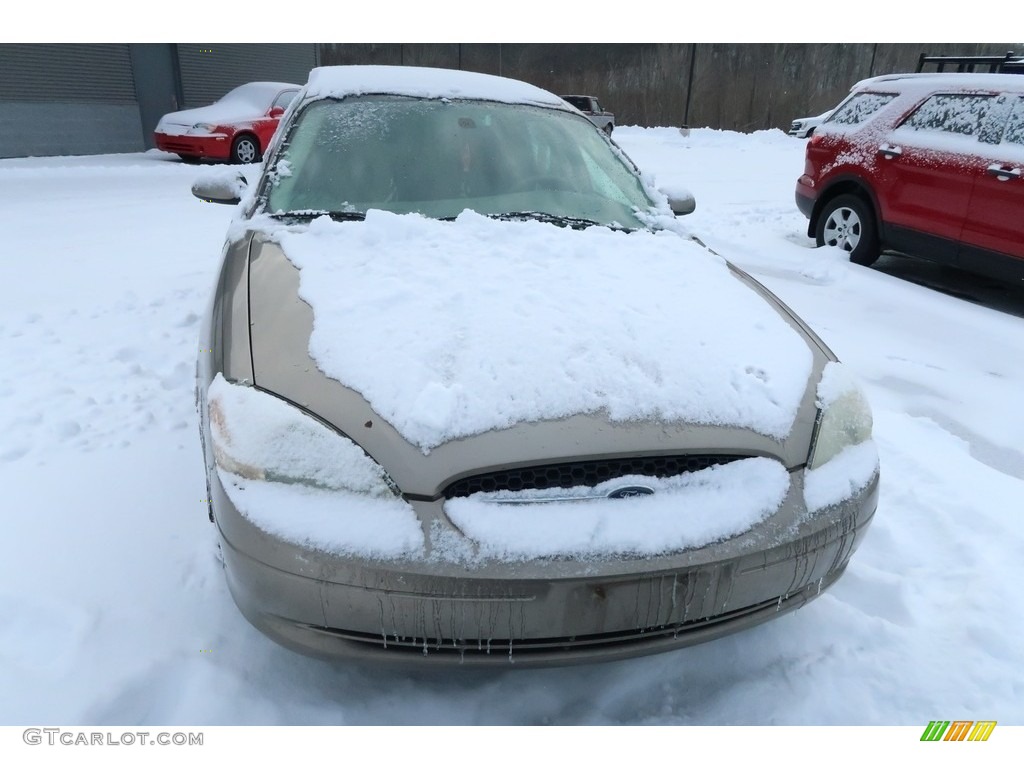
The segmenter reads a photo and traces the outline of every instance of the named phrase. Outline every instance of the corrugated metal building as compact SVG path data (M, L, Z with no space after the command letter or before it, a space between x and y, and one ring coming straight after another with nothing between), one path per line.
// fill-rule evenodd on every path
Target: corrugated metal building
M305 44L68 44L0 44L0 157L90 154L142 151L153 146L152 132L159 118L167 112L210 104L236 85L251 81L268 80L305 83L310 69L317 65L317 45Z

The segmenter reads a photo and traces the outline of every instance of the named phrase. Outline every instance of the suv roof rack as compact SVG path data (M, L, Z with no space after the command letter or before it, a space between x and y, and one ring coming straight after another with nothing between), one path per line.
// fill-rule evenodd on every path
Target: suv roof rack
M1024 56L1015 54L1012 50L1002 55L985 55L967 56L945 55L932 55L920 54L916 72L923 72L926 65L935 65L935 72L955 71L960 72L980 72L1024 74ZM947 69L947 66L956 68Z

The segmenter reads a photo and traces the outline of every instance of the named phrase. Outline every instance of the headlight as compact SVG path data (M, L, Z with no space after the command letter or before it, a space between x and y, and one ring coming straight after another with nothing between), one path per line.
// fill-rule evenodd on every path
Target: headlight
M244 478L290 484L298 484L330 490L346 490L378 497L397 496L397 489L384 470L355 443L308 415L278 398L248 386L229 383L219 372L208 390L209 423L215 460L219 468Z
M193 133L213 133L217 127L215 125L206 123L197 123L192 126L191 131Z
M272 539L280 539L308 549L341 555L386 560L424 556L425 548L424 530L414 510L401 496L382 468L352 441L293 406L276 397L247 386L229 383L219 373L207 391L211 440L221 486L235 510Z
M872 432L872 415L865 397L854 379L840 363L829 363L824 370L817 392L817 404L820 411L808 464L809 469L816 469L832 459L848 447L860 444L870 439Z

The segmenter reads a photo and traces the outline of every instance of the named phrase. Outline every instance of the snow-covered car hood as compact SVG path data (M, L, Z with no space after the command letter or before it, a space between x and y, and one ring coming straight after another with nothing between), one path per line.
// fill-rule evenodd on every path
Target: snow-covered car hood
M379 436L381 419L422 457L468 437L500 433L525 424L576 419L576 453L587 453L580 439L600 440L601 425L637 430L638 425L697 425L707 433L729 429L760 434L769 453L789 436L808 389L815 361L808 341L777 309L734 275L726 262L697 243L670 232L625 232L596 227L581 231L535 222L499 222L468 211L452 222L371 210L363 222L335 222L325 217L292 228L262 217L249 225L257 229L250 283L254 374L256 383L306 406L335 423L374 454L357 427L370 422ZM309 359L323 375L365 399L368 411L344 410L344 424L309 399ZM289 304L311 307L312 329L287 317ZM580 415L598 416L588 439L579 430ZM653 447L641 434L633 449Z
M250 121L263 117L264 113L246 103L232 102L230 103L217 103L201 107L166 114L160 121L157 127L158 132L165 127L191 127L197 123L223 124Z

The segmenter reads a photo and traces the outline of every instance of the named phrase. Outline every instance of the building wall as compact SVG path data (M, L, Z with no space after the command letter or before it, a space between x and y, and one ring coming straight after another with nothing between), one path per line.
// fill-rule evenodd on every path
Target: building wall
M792 119L825 111L838 103L856 81L873 75L915 71L920 54L974 55L1024 51L1022 44L991 43L963 44L906 43L896 44L705 44L363 44L320 44L321 64L399 64L470 69L524 80L556 93L588 93L598 96L620 125L708 127L744 131L788 127Z
M92 104L77 102L3 102L0 106L0 157L13 157L98 154L142 151L145 149L139 111L135 105Z
M212 103L233 88L246 82L263 81L277 81L303 84L307 81L310 70L316 66L317 46L309 44L177 44L176 49L180 70L184 109L198 107Z
M152 130L164 112L210 104L236 85L260 79L304 83L310 68L319 64L393 64L459 68L519 78L557 93L593 93L613 112L619 125L684 125L746 131L787 127L793 118L817 114L837 104L855 81L877 74L915 70L920 53L972 55L1022 51L1022 44L631 44L374 44L0 44L0 157L140 151L152 146Z
M136 104L129 46L125 44L68 44L58 45L0 44L0 157L138 151L144 148L141 122Z

